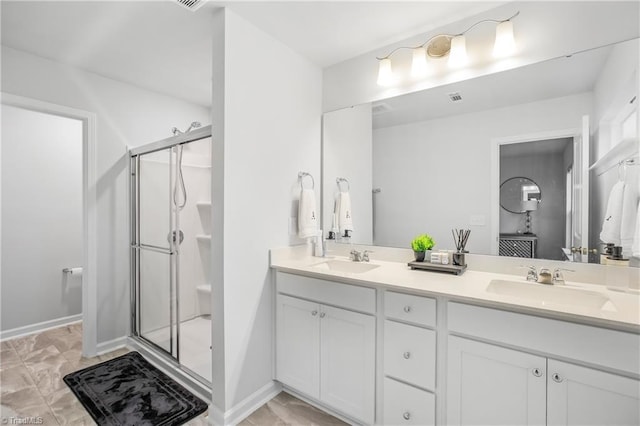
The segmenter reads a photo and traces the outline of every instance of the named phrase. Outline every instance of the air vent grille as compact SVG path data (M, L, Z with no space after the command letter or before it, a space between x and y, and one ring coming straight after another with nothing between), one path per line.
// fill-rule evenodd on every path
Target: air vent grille
M458 92L453 92L448 94L449 97L452 102L460 102L462 101L462 97L460 93Z
M192 11L196 11L198 9L203 6L206 1L207 0L176 0L178 4Z

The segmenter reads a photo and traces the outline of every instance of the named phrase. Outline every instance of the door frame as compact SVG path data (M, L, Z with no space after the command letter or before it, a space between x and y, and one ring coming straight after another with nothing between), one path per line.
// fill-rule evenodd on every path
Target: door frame
M572 138L581 134L581 128L570 128L539 132L500 137L491 139L491 176L490 180L491 184L490 194L491 208L490 207L491 215L490 231L491 239L491 255L497 256L499 252L499 233L500 225L499 221L500 215L499 189L501 184L500 179L500 146L521 143L532 142L544 140L564 138Z
M82 178L83 242L82 305L82 354L86 357L94 357L97 353L97 212L97 201L96 190L97 178L96 149L97 143L96 126L97 118L96 113L3 92L0 92L0 104L42 113L69 118L81 121L83 130L82 157Z

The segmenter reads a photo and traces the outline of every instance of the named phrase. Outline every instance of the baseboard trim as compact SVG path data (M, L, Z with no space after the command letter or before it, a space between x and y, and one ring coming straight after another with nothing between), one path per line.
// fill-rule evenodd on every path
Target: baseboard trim
M271 381L258 390L241 401L230 409L223 413L215 406L211 407L209 419L210 423L217 426L236 425L249 416L260 407L280 393L283 387L275 381Z
M124 336L105 342L98 343L96 347L96 351L97 355L102 355L116 350L127 346L127 338L128 337Z
M59 318L25 326L23 326L8 330L0 331L0 341L21 337L25 336L68 325L82 321L82 314L75 315Z

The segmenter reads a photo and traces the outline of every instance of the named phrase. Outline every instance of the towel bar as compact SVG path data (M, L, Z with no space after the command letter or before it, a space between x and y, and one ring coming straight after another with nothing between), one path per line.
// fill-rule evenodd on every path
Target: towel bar
M306 172L299 172L298 175L298 179L300 182L301 189L304 189L302 179L307 176L311 178L312 184L311 190L315 188L315 184L314 179L312 175Z
M350 185L347 179L345 178L339 177L335 179L339 190L342 191L342 189L340 185L343 182L347 184L347 191L350 191Z

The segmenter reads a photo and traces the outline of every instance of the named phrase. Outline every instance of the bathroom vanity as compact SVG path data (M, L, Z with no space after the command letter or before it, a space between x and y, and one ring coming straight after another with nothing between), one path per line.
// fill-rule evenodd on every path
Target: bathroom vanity
M473 270L473 265L461 276L412 270L398 258L357 263L341 256L319 258L306 255L306 246L271 250L271 263L275 280L275 308L276 358L274 376L287 390L351 422L365 424L413 425L510 424L585 425L638 424L640 420L640 322L638 294L607 290L605 286L571 282L561 287L526 282L525 277Z

